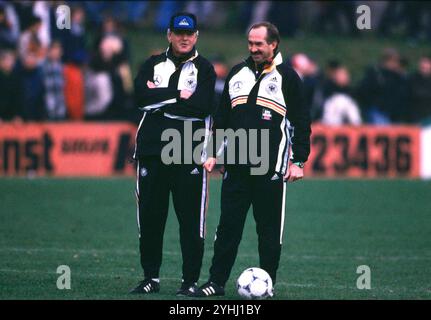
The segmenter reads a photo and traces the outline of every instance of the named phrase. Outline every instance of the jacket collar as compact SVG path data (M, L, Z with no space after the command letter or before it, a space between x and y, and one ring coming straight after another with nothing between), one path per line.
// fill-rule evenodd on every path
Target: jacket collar
M256 66L256 65L254 61L251 56L248 57L245 62L249 67L251 69L256 72L256 70L259 74L264 73L268 73L275 69L276 66L280 65L283 61L283 60L282 56L280 52L276 52L275 57L270 61L265 61L265 62L261 64Z
M170 44L166 51L166 57L173 61L175 65L175 66L179 66L181 63L185 63L185 62L194 60L198 55L198 53L195 47L188 53L186 55L179 57L174 56L171 45Z

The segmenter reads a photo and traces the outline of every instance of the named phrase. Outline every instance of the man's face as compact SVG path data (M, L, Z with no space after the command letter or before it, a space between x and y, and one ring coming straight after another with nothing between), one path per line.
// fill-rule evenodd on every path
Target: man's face
M267 60L273 56L274 49L276 48L276 42L271 43L267 43L266 39L267 31L265 27L259 27L250 30L248 37L248 48L252 58L255 62L255 63L259 64Z
M420 59L419 64L419 70L422 75L427 77L431 76L431 59L424 57Z
M195 45L197 41L197 34L196 32L186 31L178 31L174 32L169 30L168 35L168 39L169 43L171 43L173 51L174 56L181 56L186 54L190 52Z
M350 83L350 75L348 70L344 67L341 67L336 70L335 70L333 75L333 79L337 85L338 85L341 87L347 87Z
M0 69L4 71L4 72L8 74L11 72L12 72L15 62L15 57L13 53L7 53L3 55L3 56L0 60Z
M53 61L58 61L61 59L62 53L62 48L60 44L55 44L49 49L48 54L48 58Z

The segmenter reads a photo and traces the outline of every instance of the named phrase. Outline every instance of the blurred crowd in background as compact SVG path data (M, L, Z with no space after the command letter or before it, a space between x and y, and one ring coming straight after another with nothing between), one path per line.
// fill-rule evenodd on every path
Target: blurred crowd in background
M412 43L419 41L431 42L431 3L413 1L399 2L389 5L389 1L255 1L224 2L220 1L115 1L0 1L0 121L54 121L75 120L108 121L113 120L138 122L141 115L134 103L131 64L132 53L124 31L132 29L149 28L158 32L166 31L170 16L177 11L184 10L194 13L198 16L200 29L228 28L244 33L253 22L268 20L276 24L283 36L296 37L305 32L324 33L328 34L333 31L353 37L359 36L357 27L346 21L356 20L357 3L370 5L373 15L373 30L381 37L399 33ZM311 110L312 120L330 125L352 124L431 123L431 53L420 57L413 72L407 72L407 60L394 48L386 48L364 72L359 83L352 85L348 66L337 60L327 61L326 65L319 65L305 53L295 53L286 58L304 81L306 101ZM216 86L217 98L221 95L229 68L220 53L214 53L213 62L218 78ZM56 25L56 7L66 3L71 9L71 28L59 30Z

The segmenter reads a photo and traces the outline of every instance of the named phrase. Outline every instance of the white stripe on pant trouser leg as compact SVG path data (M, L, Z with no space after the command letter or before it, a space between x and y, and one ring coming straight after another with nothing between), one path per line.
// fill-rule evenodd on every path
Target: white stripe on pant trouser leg
M282 205L281 219L280 234L280 245L282 244L283 232L284 228L285 212L285 205L286 187L286 182L283 182L283 188Z
M139 237L140 239L140 227L139 210L139 173L140 175L139 168L139 161L137 167L136 185L136 189L135 193L137 205L137 221Z
M202 190L201 197L200 220L200 229L199 231L200 237L204 239L205 237L206 229L205 231L207 205L208 199L208 178L207 173L205 169L203 169L203 173ZM203 150L201 157L202 162L206 161L206 150L209 138L210 138L211 118L209 115L205 120L205 136Z
M280 125L280 128L282 135L279 146L278 151L276 167L276 172L282 172L283 166L284 155L286 151L287 140L287 136L288 132L287 133L286 118L285 119L284 117Z
M201 154L201 162L204 163L207 159L207 151L208 144L211 138L212 119L211 116L207 116L209 117L205 118L205 135L202 153Z
M144 112L143 116L138 126L135 136L135 148L133 156L134 160L135 159L137 155L137 140L139 131L145 118L146 114L146 112Z
M205 226L206 220L205 222L206 216L207 196L207 173L205 169L203 169L203 173L202 190L201 199L200 220L200 236L201 238L205 238Z
M283 181L283 187L282 206L280 232L280 246L282 243L284 226L285 214L285 205L286 191L287 181ZM285 174L289 169L289 161L291 148L291 144L289 142L286 147L287 147L286 153L285 156L285 164L286 168L285 172L283 169L283 174ZM289 138L290 140L290 135L289 131L287 131Z

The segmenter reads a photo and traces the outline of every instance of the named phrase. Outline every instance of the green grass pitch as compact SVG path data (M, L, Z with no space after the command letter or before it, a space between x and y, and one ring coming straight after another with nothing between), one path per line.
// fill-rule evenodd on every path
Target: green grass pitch
M0 299L178 299L174 294L180 282L181 259L178 237L178 223L171 209L165 234L163 263L161 271L161 291L157 295L133 297L126 293L142 278L139 260L134 189L134 180L130 178L92 179L27 179L1 178L0 186ZM276 299L431 299L431 182L415 180L317 180L311 179L288 185L284 240L276 290ZM235 289L235 282L242 269L258 265L257 244L254 219L249 214L236 262L226 289L225 299L238 299ZM213 250L213 241L219 213L220 180L215 177L211 180L205 256L200 283L206 281ZM71 290L58 290L56 286L58 265L68 265L71 269ZM371 290L359 290L356 286L359 265L368 265L371 271Z

